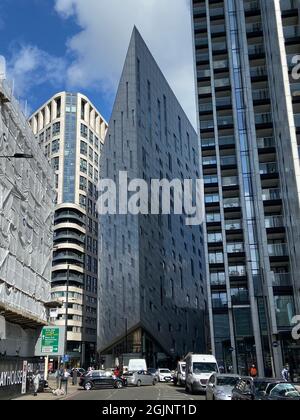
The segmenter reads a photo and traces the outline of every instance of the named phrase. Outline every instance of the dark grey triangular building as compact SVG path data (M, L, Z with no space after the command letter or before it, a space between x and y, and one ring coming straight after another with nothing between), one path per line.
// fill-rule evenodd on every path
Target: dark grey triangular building
M157 216L108 215L101 217L101 240L99 301L98 348L107 365L115 363L115 359L125 353L135 353L147 358L148 366L162 365L173 359L181 357L189 351L205 352L205 319L206 297L205 293L202 226L185 226L185 215ZM134 28L109 126L101 161L101 177L118 181L119 171L127 171L130 180L140 178L149 182L153 179L182 179L199 178L198 137L137 29Z

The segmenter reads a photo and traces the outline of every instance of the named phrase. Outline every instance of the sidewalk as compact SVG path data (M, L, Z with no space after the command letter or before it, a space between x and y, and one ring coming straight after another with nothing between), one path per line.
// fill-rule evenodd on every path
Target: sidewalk
M68 391L67 395L63 395L57 396L53 394L52 395L52 390L56 390L56 379L53 379L49 378L48 382L50 388L43 393L38 393L37 396L31 395L33 394L28 394L14 399L14 400L25 401L38 400L36 401L45 400L47 401L52 400L62 400L67 399L78 391L79 387L78 385L73 386L72 384L72 380L70 378L68 386Z

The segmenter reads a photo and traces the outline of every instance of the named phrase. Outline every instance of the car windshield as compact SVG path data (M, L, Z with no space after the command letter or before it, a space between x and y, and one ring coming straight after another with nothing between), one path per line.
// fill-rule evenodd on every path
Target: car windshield
M300 394L292 384L284 383L280 383L282 384L276 384L268 389L269 395L272 397L300 397Z
M218 370L217 365L214 363L193 363L193 372L196 374L206 373L217 372Z
M217 380L217 386L230 386L235 387L235 386L239 380L239 378L237 377L219 377Z
M170 370L166 369L160 369L160 373L171 373Z

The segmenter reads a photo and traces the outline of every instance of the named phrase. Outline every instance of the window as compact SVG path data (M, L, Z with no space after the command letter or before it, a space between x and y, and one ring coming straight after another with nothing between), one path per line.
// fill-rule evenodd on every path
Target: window
M84 159L80 159L80 171L84 173L87 173L87 161Z
M87 191L87 179L85 177L81 176L80 177L80 190L85 191Z
M81 141L80 144L80 153L86 156L87 156L87 143L86 143L83 141Z
M58 153L60 148L60 141L61 140L57 139L53 141L52 144L52 153Z
M60 133L60 122L57 122L53 124L52 131L52 135L55 136L59 135Z
M88 174L90 178L93 178L93 167L90 163L88 166L89 167L89 171Z
M53 158L51 162L52 166L52 168L56 171L60 170L59 169L59 158L57 157L55 158Z
M86 198L85 196L80 194L79 197L79 203L82 208L85 208L86 206Z
M89 141L92 146L94 142L94 136L92 132L93 131L89 131Z
M89 158L92 162L93 160L93 151L92 147L89 147Z
M88 128L85 124L81 124L81 135L82 137L87 139L88 137Z

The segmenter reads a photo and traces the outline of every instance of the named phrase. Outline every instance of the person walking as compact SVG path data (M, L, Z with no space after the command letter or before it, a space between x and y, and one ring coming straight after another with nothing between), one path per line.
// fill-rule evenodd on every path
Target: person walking
M289 365L286 365L282 371L281 374L282 378L285 382L289 382L290 380L290 374Z
M38 370L37 370L35 374L33 376L33 382L34 392L34 396L37 396L38 391L40 386L41 376Z
M66 368L65 370L64 368L63 376L61 380L62 386L64 387L65 395L67 395L68 387L68 382L70 374L69 373Z
M78 372L76 367L75 369L74 367L72 374L72 385L75 386L77 385Z

